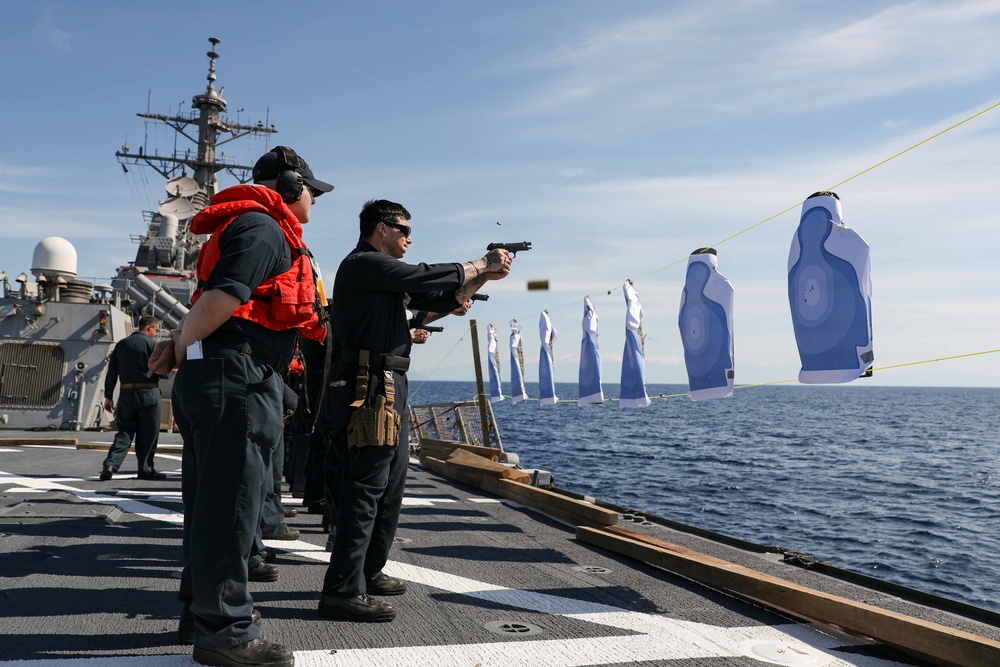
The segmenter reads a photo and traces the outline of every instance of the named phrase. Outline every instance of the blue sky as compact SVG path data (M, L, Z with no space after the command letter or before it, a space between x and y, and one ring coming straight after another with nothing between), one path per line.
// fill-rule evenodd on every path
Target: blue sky
M686 382L677 316L686 258L693 249L716 243L1000 101L1000 1L940 2L410 2L158 3L105 2L9 2L0 31L5 137L0 149L0 268L12 274L28 270L33 247L42 236L63 235L79 250L79 275L105 279L136 253L128 235L144 232L141 214L164 195L158 175L123 174L113 154L126 140L133 149L143 142L145 127L136 112L185 113L206 84L208 37L219 37L217 72L231 115L249 123L266 116L280 129L271 142L293 146L336 191L318 201L306 237L329 275L357 239L357 212L366 198L387 198L403 203L415 217L410 261L464 261L483 255L487 242L531 240L534 250L518 256L511 279L487 286L492 299L471 311L483 329L492 321L505 342L511 317L526 330L526 380L537 380L538 312L547 308L558 330L556 380L576 382L584 296L591 295L598 311L605 381L617 382L624 337L623 280L633 278L645 312L647 382ZM840 187L845 220L871 244L876 368L1000 348L998 177L1000 170L1000 108ZM787 301L785 264L799 213L795 210L718 246L720 271L735 285L736 383L793 380L799 367ZM868 384L992 386L1000 385L1000 354L880 371ZM470 342L456 344L467 323L454 318L413 356L415 377L471 379ZM251 163L266 147L251 140L229 154ZM149 144L171 149L170 134L150 128ZM526 292L526 280L549 279L548 292Z

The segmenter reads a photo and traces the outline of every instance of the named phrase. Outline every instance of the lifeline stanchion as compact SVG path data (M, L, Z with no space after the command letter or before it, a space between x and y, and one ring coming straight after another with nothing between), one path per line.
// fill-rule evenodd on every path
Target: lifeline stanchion
M470 329L475 373L477 388L479 412L480 412L483 443L483 446L491 446L492 441L490 427L490 423L487 414L485 396L478 337L477 322L475 318L470 321Z

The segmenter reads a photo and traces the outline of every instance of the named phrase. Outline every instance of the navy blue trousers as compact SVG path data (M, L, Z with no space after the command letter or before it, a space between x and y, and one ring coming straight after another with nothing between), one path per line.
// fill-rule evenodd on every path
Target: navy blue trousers
M205 359L185 361L177 373L173 393L175 415L184 443L182 462L182 492L184 504L183 548L184 565L179 596L183 606L181 623L193 623L196 633L195 645L209 650L243 645L261 635L252 618L253 601L248 590L248 559L254 553L266 488L272 484L267 475L266 452L281 437L282 407L282 379L271 367L257 359L222 346L204 343Z
M354 388L337 388L338 395L334 396L338 411L332 447L337 449L329 459L336 468L329 471L333 494L337 501L335 542L323 587L323 594L339 597L349 597L366 592L368 582L380 578L394 539L400 513L409 458L408 438L407 385L405 377L396 373L394 409L402 415L399 446L346 447L346 425L351 411L349 404L353 399Z
M288 529L284 519L284 509L281 499L281 476L284 453L284 443L283 436L279 433L278 440L263 452L266 467L265 484L265 498L262 510L261 530L264 540Z
M116 425L118 429L103 465L117 471L125 459L134 438L139 475L149 475L155 472L154 459L159 436L161 409L161 396L159 388L145 388L141 389L121 389L115 415Z

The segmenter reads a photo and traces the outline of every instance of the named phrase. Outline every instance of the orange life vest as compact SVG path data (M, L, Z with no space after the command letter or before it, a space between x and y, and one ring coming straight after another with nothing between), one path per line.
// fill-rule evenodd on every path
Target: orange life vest
M203 245L198 258L196 274L200 283L192 298L192 305L200 298L206 283L220 256L219 239L223 231L240 215L250 212L263 212L276 221L291 251L292 265L289 270L266 279L254 290L248 302L237 307L232 316L252 321L272 330L297 329L302 336L321 342L326 338L325 311L321 308L310 253L303 241L301 225L276 191L259 186L241 185L228 188L212 196L212 205L197 214L192 221L191 232L197 234L212 234L210 240Z
M297 376L305 373L305 365L300 351L297 346L289 366L289 374Z

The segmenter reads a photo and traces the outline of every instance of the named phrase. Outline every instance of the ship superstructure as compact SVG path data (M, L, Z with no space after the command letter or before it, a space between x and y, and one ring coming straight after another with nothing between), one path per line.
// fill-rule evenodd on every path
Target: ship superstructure
M127 144L115 153L125 172L131 167L151 168L166 179L165 198L158 202L157 210L144 212L145 234L132 235L139 247L134 261L119 267L109 284L94 284L77 278L77 253L70 241L56 236L44 239L35 247L30 272L12 276L0 270L0 428L77 430L107 426L111 417L102 407L108 356L116 343L133 332L136 318L149 313L163 320L163 336L186 314L196 283L194 271L204 237L189 233L191 220L218 190L218 173L225 171L242 184L250 180L252 166L227 157L218 147L236 139L254 135L266 138L277 129L261 120L250 126L231 121L224 114L228 106L220 91L215 90L218 39L210 38L208 86L192 98L192 112L169 115L139 113L146 121L167 126L175 135L194 146L164 154L145 144L132 152Z
M210 58L206 90L192 98L191 113L164 115L147 112L136 114L148 122L162 124L172 129L181 140L190 146L186 149L175 148L170 154L163 155L146 145L133 152L127 144L115 153L124 171L134 166L151 168L165 178L166 198L160 201L156 211L146 212L147 233L132 237L140 245L132 264L120 267L112 285L128 303L131 312L150 309L172 329L176 324L176 304L187 306L196 285L193 277L199 250L206 237L190 233L190 223L195 214L207 206L211 197L218 191L218 174L224 170L240 183L249 182L252 166L226 156L219 148L232 141L251 135L268 135L277 131L274 126L260 120L247 126L226 117L227 102L222 96L224 89L215 90L218 38L209 39L213 48L206 54Z

